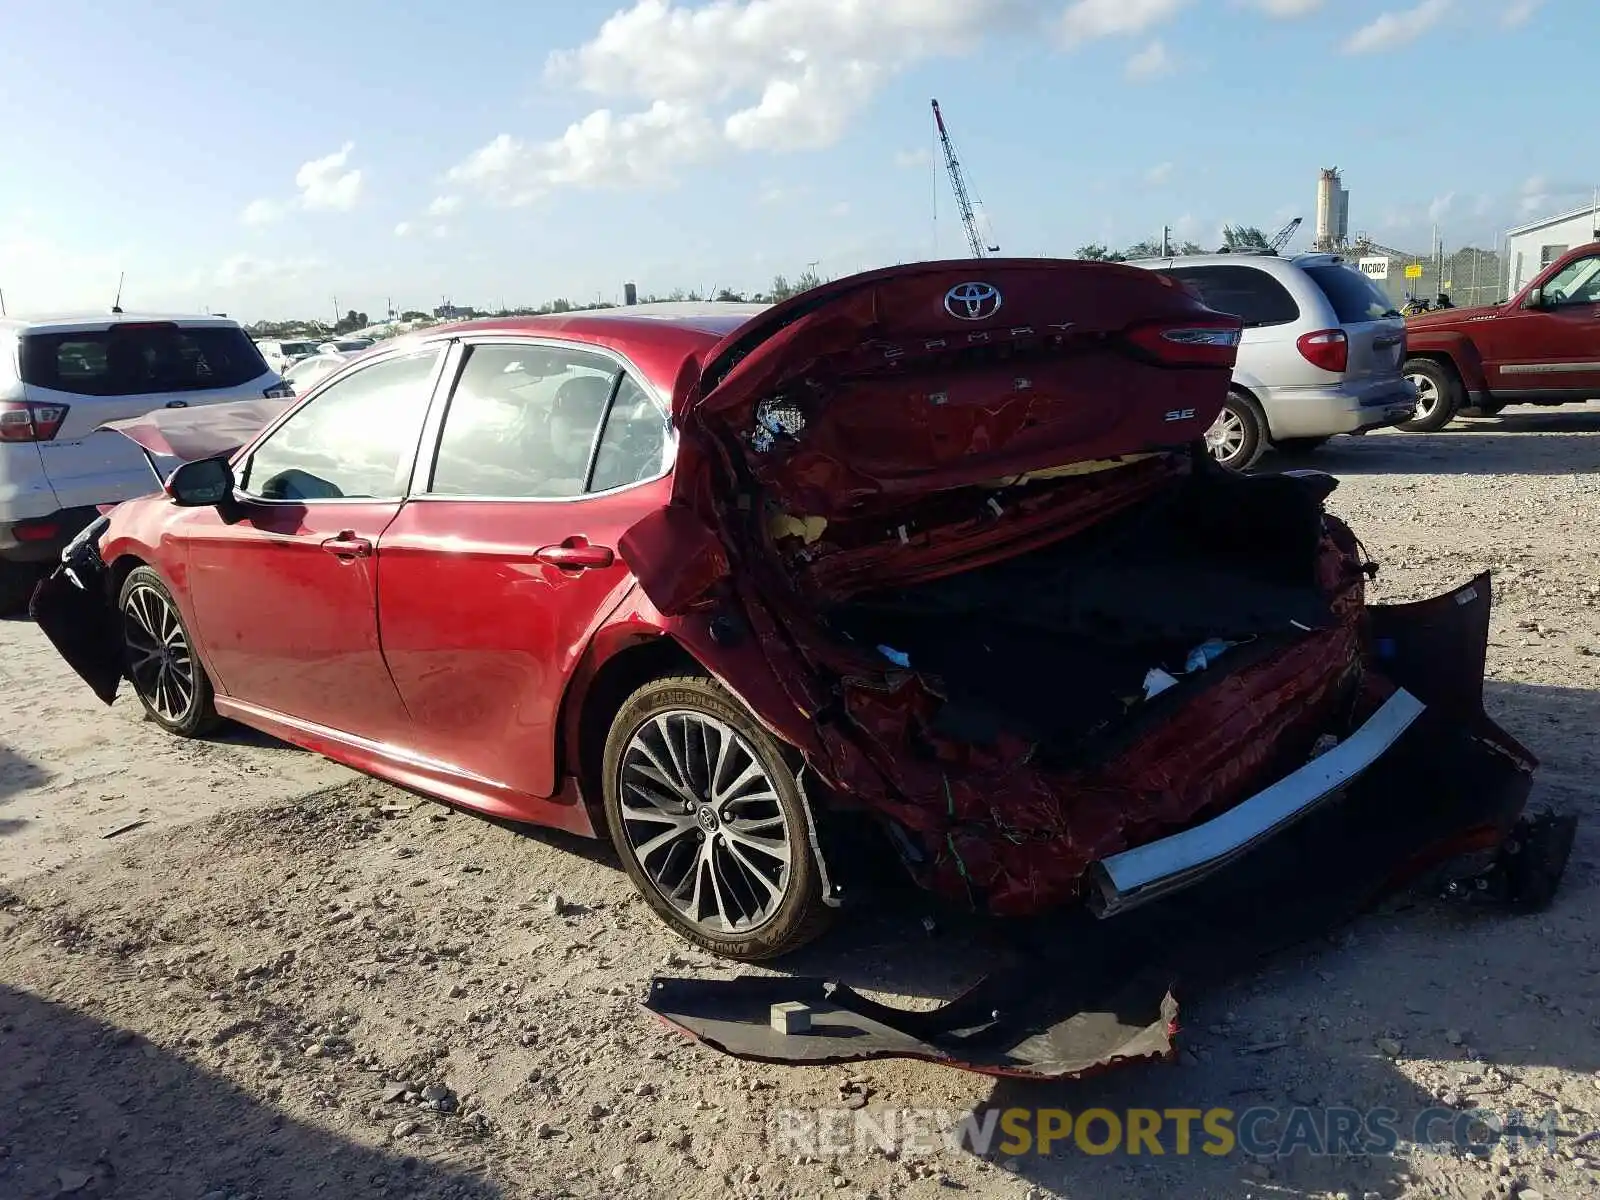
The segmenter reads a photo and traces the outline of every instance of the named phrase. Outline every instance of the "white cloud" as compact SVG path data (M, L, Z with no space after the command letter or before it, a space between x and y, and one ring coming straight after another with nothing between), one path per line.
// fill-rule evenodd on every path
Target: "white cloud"
M1148 81L1171 73L1174 69L1174 63L1163 42L1156 39L1127 59L1125 70L1126 78L1136 81Z
M634 186L668 184L685 168L733 151L806 151L834 145L889 77L923 60L969 54L990 34L1046 28L1059 0L965 0L961 3L931 3L921 0L715 0L690 6L669 0L640 0L606 20L588 44L550 55L546 70L552 82L601 97L608 101L553 141L528 143L506 132L453 168L450 179L475 188L501 203L525 203L554 186Z
M240 218L244 224L254 226L266 225L277 220L283 215L285 206L279 202L264 198L251 201L241 213Z
M1324 0L1249 0L1252 6L1268 16L1278 18L1295 18L1307 15L1323 7Z
M1453 206L1457 194L1453 191L1434 198L1428 206L1428 215L1430 222L1439 222L1449 213Z
M1391 51L1413 42L1435 26L1450 10L1453 0L1422 0L1412 8L1385 12L1355 32L1345 43L1345 52L1353 54L1376 53Z
M717 131L703 112L691 106L658 100L649 110L620 117L608 109L597 110L572 125L557 140L531 145L503 133L448 172L450 180L477 188L499 203L517 205L529 203L553 186L618 187L671 184L680 168L704 159L718 140Z
M409 236L413 231L413 226L411 222L403 221L396 224L393 231L395 236L403 238Z
M928 165L931 157L929 151L925 149L907 150L896 152L893 159L894 164L897 168L908 169L923 167Z
M461 197L454 195L444 195L434 198L428 207L427 214L433 217L441 217L450 215L457 211L461 204Z
M213 286L226 289L239 288L253 288L269 281L282 281L300 278L324 265L321 259L313 257L282 259L260 259L247 254L236 254L223 261L211 276Z
M1190 0L1074 0L1061 15L1059 29L1067 44L1075 44L1099 38L1140 34L1169 19L1188 4Z
M324 210L347 211L353 208L360 194L362 183L362 172L358 169L345 170L355 145L347 141L338 151L304 163L295 174L295 183L300 192L300 202L307 210Z
M848 201L839 201L832 205L829 211L829 215L837 218L846 216L851 212L851 207Z
M1525 24L1542 5L1543 0L1514 0L1506 6L1501 15L1501 24L1508 28L1514 28Z
M1170 181L1174 170L1174 164L1170 162L1164 162L1149 169L1145 174L1145 181L1154 186L1164 185Z
M264 198L254 200L241 212L240 219L245 225L260 226L279 220L292 208L314 211L348 211L354 207L361 192L363 176L359 169L346 169L354 144L347 141L338 151L303 163L293 177L298 194L291 200Z

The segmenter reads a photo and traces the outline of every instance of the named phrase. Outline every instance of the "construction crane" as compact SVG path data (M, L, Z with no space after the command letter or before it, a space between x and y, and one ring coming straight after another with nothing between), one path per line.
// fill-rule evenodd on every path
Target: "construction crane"
M965 234L973 257L980 258L999 252L999 245L986 245L979 232L974 207L969 195L963 172L941 113L939 102L935 98L931 103L938 135L943 151L947 172L949 176Z
M1302 217L1295 217L1272 237L1268 242L1269 249L1275 253L1281 251L1288 243L1303 222Z

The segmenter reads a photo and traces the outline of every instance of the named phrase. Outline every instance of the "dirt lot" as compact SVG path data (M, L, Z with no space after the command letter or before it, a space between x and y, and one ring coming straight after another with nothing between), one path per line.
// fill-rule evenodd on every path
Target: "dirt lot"
M132 700L105 711L67 675L29 624L0 623L0 1195L235 1198L409 1196L867 1197L1418 1196L1586 1197L1600 1193L1600 953L1597 947L1596 729L1600 729L1600 412L1511 413L1430 437L1389 434L1331 444L1315 461L1344 479L1332 502L1383 564L1376 595L1403 599L1442 590L1488 565L1497 572L1490 707L1543 761L1537 799L1586 815L1558 905L1537 918L1469 914L1424 901L1378 915L1186 1007L1180 1064L1136 1068L1096 1081L1040 1088L909 1063L804 1070L739 1064L682 1041L636 1007L651 972L724 973L664 932L597 846L491 826L245 734L213 745L179 745L139 720ZM1043 1157L907 1146L899 1153L804 1154L771 1139L777 1113L861 1103L869 1116L927 1107L958 1115L989 1108L1393 1107L1403 1127L1430 1105L1556 1114L1560 1150L1255 1161L1241 1155L1091 1156L1065 1141ZM984 968L982 929L957 926L930 943L916 902L855 919L787 970L830 975L923 1002L949 995Z

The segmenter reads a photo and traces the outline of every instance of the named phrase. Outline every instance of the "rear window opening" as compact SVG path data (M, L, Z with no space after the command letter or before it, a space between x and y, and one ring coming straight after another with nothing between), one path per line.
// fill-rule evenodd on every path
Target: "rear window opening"
M241 387L270 370L259 350L241 328L221 326L187 327L164 323L145 325L119 325L103 330L32 333L22 337L20 359L22 382L27 385L76 395L112 397Z
M1339 265L1305 267L1307 274L1328 299L1340 324L1361 323L1401 317L1392 302L1374 280L1352 268Z
M1299 308L1288 290L1276 279L1265 271L1246 266L1217 265L1174 268L1161 272L1185 284L1209 309L1239 317L1246 328L1257 328L1292 323L1300 318Z

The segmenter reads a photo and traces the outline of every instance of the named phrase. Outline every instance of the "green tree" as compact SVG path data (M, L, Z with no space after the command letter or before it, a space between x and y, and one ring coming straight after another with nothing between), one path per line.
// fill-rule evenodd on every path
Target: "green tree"
M1245 226L1225 226L1223 230L1224 244L1231 250L1251 249L1264 250L1269 248L1268 238L1260 228Z
M777 303L787 299L796 294L799 289L790 284L786 276L780 273L774 277L768 297L771 302Z
M1092 261L1119 262L1124 261L1124 256L1118 253L1110 251L1104 244L1096 243L1091 243L1079 247L1073 256L1079 260Z

